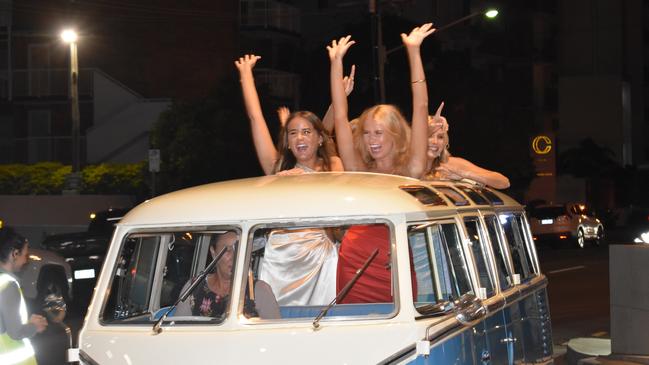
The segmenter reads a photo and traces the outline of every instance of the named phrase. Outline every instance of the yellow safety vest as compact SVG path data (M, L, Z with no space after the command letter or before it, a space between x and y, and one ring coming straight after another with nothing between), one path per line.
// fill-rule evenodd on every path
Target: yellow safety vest
M0 333L0 364L15 365L37 365L34 350L29 339L15 340L9 336L5 329L4 333ZM19 311L20 317L22 324L28 324L27 308L19 284L15 278L9 274L0 272L0 295L5 288L12 282L16 284L19 290L21 299Z

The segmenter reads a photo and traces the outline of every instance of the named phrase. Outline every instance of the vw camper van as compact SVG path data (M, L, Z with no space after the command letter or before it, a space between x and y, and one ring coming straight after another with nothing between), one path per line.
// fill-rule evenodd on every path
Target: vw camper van
M468 182L424 181L398 176L367 173L335 172L288 176L269 176L207 184L156 197L131 210L117 225L79 339L79 348L69 352L83 364L249 364L253 363L282 364L481 364L552 363L552 338L545 277L541 272L523 207L503 193Z

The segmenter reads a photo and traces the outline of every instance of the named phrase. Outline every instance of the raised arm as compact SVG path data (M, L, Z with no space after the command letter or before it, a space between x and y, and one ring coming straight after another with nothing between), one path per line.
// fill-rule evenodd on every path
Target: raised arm
M334 123L333 108L331 104L328 108L322 121L324 127L327 132L331 134L334 129ZM353 90L354 86L355 69L355 65L352 65L351 70L349 76L345 76L343 80L344 87L346 96L349 96Z
M467 160L456 157L450 157L448 163L442 163L438 169L445 175L450 178L458 179L466 178L497 189L504 189L509 188L510 184L509 179L503 175L497 172L485 169L474 164Z
M251 125L252 136L258 159L263 170L266 175L272 174L274 166L279 156L278 152L274 144L263 115L254 81L252 70L257 62L261 57L254 55L246 55L236 60L235 64L240 74L240 79L246 111L248 115Z
M330 76L332 100L336 138L339 153L346 171L362 171L366 169L364 165L361 157L357 155L354 145L352 130L348 120L348 106L343 83L343 59L346 52L355 42L350 40L351 36L347 36L333 41L327 48L331 64Z
M426 169L427 158L428 100L427 86L420 51L420 46L424 39L435 31L430 22L414 29L407 35L402 32L401 37L408 54L413 105L412 118L411 134L410 157L408 163L408 170L409 176L419 179Z

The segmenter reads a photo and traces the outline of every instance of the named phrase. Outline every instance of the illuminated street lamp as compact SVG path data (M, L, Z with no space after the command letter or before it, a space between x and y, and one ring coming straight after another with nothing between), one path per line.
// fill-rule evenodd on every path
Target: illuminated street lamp
M78 35L74 30L66 29L61 33L61 37L64 42L69 44L70 48L69 96L71 103L72 135L72 173L66 178L64 191L71 193L79 193L81 179L80 170L80 125L79 106L78 83L78 67L77 44Z
M467 20L478 16L483 15L488 18L491 19L495 18L499 13L497 9L489 9L477 11L466 16L458 19L439 28L437 28L436 33L438 33L443 30L444 30L461 23Z
M499 13L497 9L490 9L485 12L485 16L488 18L495 18Z

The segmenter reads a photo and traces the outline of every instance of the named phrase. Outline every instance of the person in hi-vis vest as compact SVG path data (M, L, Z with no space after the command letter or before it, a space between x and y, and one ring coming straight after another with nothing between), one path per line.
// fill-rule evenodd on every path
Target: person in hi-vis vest
M28 338L45 330L47 326L47 320L42 316L35 314L28 318L25 301L19 284L14 275L21 270L28 258L28 242L15 233L13 229L6 227L0 229L0 364L6 365L23 364L36 364L34 350Z

